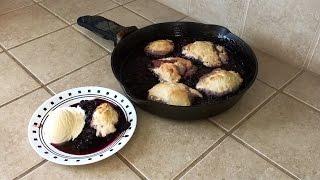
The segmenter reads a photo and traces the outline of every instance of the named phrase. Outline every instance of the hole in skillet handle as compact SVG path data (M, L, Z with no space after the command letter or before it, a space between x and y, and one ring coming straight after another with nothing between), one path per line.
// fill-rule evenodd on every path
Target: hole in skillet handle
M119 42L127 35L139 29L135 26L125 27L120 25L115 22L105 18L101 16L92 16L86 15L88 16L82 16L77 19L77 24L87 29L104 38L104 39L111 40L113 41L115 46L116 46L118 42Z

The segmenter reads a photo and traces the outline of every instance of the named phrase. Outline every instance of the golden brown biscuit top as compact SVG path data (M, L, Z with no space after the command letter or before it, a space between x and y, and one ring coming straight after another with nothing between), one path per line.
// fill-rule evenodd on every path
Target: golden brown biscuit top
M151 54L156 55L165 55L173 51L174 47L173 41L169 40L157 40L152 42L151 42L146 46L145 51Z
M181 83L177 83L163 82L164 83L159 83L157 84L148 91L149 93L148 97L150 100L159 101L170 105L183 106L190 106L192 98L196 96L201 97L202 97L201 93L200 93L196 90L189 87Z
M208 92L210 95L210 93L216 95L223 95L228 93L234 91L239 88L239 87L243 81L243 80L240 75L236 72L232 71L228 71L220 69L216 69L210 73L203 76L199 79L199 81L196 86L196 89Z

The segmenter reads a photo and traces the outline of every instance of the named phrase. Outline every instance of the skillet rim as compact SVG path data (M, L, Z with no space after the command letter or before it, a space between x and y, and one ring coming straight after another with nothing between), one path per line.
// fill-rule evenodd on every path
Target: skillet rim
M124 38L116 45L115 46L111 54L111 65L112 71L115 77L119 83L125 94L127 96L131 99L136 103L140 103L149 104L147 103L163 105L174 108L184 108L182 109L189 108L197 108L205 106L216 105L222 102L225 102L229 100L210 101L209 103L205 103L187 106L179 106L171 105L155 101L148 100L137 98L128 93L127 88L121 81L116 72L115 67L114 65L117 60L115 60L115 53L119 48L119 44L124 44L127 38L128 37L133 36L133 35L149 28L154 28L158 26L169 26L182 24L190 26L206 26L209 28L218 29L218 28L222 29L227 33L223 36L230 35L234 37L244 45L246 46L245 48L249 50L251 55L253 56L252 60L253 60L255 71L251 80L247 83L245 87L229 97L229 99L237 96L241 96L252 86L255 81L257 77L258 71L258 61L256 56L250 45L246 43L246 42L236 35L232 33L229 29L223 26L213 24L209 24L194 22L166 22L162 23L158 23L149 25L139 29L129 34Z

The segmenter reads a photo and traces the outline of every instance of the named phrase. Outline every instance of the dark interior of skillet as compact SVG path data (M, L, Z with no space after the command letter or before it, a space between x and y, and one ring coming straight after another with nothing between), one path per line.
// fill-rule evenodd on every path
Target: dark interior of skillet
M185 45L197 41L208 41L225 46L229 55L229 63L221 67L222 69L231 70L238 72L244 80L240 88L236 91L221 97L211 96L204 96L204 98L195 100L191 106L198 106L210 104L214 104L225 101L235 96L241 96L244 91L249 88L255 79L257 71L257 63L256 58L250 47L239 38L230 32L226 28L219 26L188 22L172 23L168 23L156 24L139 30L129 35L122 40L120 42L113 51L112 60L112 66L115 76L119 80L129 96L138 101L146 101L148 90L160 81L148 70L151 60L156 59L155 57L147 56L144 51L144 47L151 41L162 39L169 39L174 41L175 47L174 52L166 56L175 56L184 57L181 53L181 48ZM181 82L189 86L194 88L199 79L202 75L212 71L214 68L208 68L197 62L191 59L198 68L197 72L192 78L184 79Z

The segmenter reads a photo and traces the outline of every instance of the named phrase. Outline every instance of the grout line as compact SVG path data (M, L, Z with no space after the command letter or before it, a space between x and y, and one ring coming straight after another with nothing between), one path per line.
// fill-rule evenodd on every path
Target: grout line
M303 70L301 70L296 74L289 80L278 90L268 98L251 113L246 116L247 117L241 120L235 125L229 131L231 135L235 130L236 130L243 124L247 121L257 112L261 109L268 103L276 96L281 93L282 93L282 90L286 87L293 81L302 74Z
M184 169L177 175L172 179L177 180L181 178L182 177L194 167L203 159L212 151L219 145L222 144L220 143L230 135L226 134L220 138L204 152L197 158L192 162Z
M136 168L135 168L133 164L132 164L122 155L118 152L117 151L116 155L119 159L129 167L138 177L144 180L145 180L149 179L141 172Z
M319 109L316 107L310 104L309 104L301 99L297 97L295 97L295 96L285 92L282 92L283 94L288 96L288 97L292 98L305 105L314 110L318 112L320 112L320 109Z
M116 1L117 0L111 0L114 2L120 5L121 6L128 4L134 1L137 1L135 0L131 0L127 2L122 4Z
M243 24L241 28L240 35L240 37L244 37L243 36L245 29L245 27L247 20L248 13L251 0L247 0L247 2L245 2L245 10L244 15L243 19L244 17L242 24Z
M60 20L69 25L71 25L71 23L62 17L58 14L54 12L44 5L42 3L42 1L36 4L48 12L56 17Z
M12 103L17 100L26 96L44 87L42 86L40 86L24 94L14 98L15 99L12 99L0 105L0 109L1 108L7 105Z
M107 54L103 56L86 64L71 71L53 80L52 80L45 84L43 85L47 86L57 81L58 81L71 74L88 66L98 61L103 60L103 59L108 57L110 55L108 54Z
M235 135L232 134L229 136L245 147L269 163L284 173L294 179L299 179L297 180L301 179L295 175L285 168L281 166L281 165L274 161L270 158L267 157L267 156L256 149L249 144L247 143L239 137L238 137Z
M32 6L36 4L35 2L32 2L32 4L22 6L8 11L1 14L0 15L1 16L11 13L18 10Z
M179 22L188 17L186 14L185 16L173 22Z
M319 20L315 36L315 40L314 38L313 41L312 41L308 50L307 56L307 60L304 62L303 67L306 69L308 69L312 61L316 49L319 44L320 38L320 22Z
M36 40L48 35L56 32L67 28L71 26L69 25L62 27L55 30L41 35L37 37L26 41L22 43L15 46L11 47L7 49L6 50L8 51L21 46L28 43Z
M6 49L5 52L8 56L14 60L14 62L16 62L27 74L33 78L36 82L42 86L44 86L44 85L41 80L37 78L35 74L34 74L26 67L12 54L8 51Z
M152 23L152 24L157 23L147 18L142 15L141 15L138 13L132 10L126 6L123 6L124 8L139 16L148 21ZM129 3L128 2L128 4L129 4Z
M305 69L300 69L296 74L281 86L281 87L277 90L281 92L290 84L302 74L303 74L304 70Z
M48 161L44 159L45 160L43 160L37 164L23 172L23 173L14 178L13 180L17 180L22 178L33 171L34 170L41 166L47 162L48 162Z

